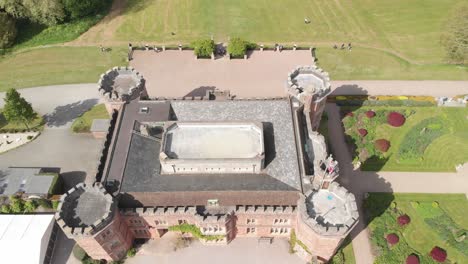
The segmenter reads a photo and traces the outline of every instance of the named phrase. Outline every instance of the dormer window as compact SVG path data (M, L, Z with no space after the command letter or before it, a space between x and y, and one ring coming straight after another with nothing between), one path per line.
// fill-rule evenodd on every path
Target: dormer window
M139 109L139 113L142 114L148 114L149 112L149 107L142 107Z

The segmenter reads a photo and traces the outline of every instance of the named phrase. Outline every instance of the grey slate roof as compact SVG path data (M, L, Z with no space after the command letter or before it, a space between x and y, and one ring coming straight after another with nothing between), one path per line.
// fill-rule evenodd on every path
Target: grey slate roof
M40 175L42 172L41 168L15 168L11 167L6 169L0 169L0 195L11 195L16 193L21 190L27 194L31 194L44 195L48 193L50 187L54 177L54 175Z
M272 177L298 190L301 190L300 176L298 164L298 159L295 142L291 109L288 100L256 100L252 101L174 101L170 103L178 121L251 121L262 122L264 125L265 141L266 167L265 172Z

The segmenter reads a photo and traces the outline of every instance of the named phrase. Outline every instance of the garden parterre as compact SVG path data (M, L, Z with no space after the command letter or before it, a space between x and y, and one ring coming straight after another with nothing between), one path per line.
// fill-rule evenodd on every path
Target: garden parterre
M360 107L342 106L343 122L347 141L351 149L355 162L360 161L362 165L361 169L375 171L381 170L392 171L455 171L455 167L468 161L468 123L466 118L468 114L468 108L415 107L367 106ZM388 124L388 115L393 112L400 113L405 117L405 123L399 127L395 127ZM380 139L388 140L390 146L387 152L378 151L375 142ZM375 111L375 116L371 118L366 116L366 111ZM362 135L363 129L367 132L365 136Z
M376 263L403 263L408 255L415 254L419 257L420 263L436 263L429 254L434 247L439 247L446 251L448 258L447 263L466 263L468 259L468 240L466 236L468 221L463 216L468 208L468 203L465 196L461 194L404 194L370 193L365 203L367 221L370 221L369 226L376 257ZM399 241L394 245L389 245L386 239L387 234L395 233L399 237ZM405 214L409 216L410 222L405 225L399 225L398 217Z

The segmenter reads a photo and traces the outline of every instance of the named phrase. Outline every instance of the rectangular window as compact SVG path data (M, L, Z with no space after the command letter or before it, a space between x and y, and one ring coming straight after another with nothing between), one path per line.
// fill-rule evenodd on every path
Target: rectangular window
M252 234L256 233L256 228L252 227L248 227L250 228L247 228L247 234Z
M207 204L209 206L219 206L219 204L218 199L208 199Z
M250 218L247 219L247 224L255 224L256 223L256 219Z

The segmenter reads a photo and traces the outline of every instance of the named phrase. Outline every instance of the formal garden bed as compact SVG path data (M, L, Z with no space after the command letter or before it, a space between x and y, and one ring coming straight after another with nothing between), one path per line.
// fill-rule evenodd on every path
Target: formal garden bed
M361 170L377 171L381 170L392 171L455 171L457 165L463 164L468 161L468 122L466 122L468 114L468 108L449 108L429 106L352 106L346 105L341 107L342 120L345 132L346 141L350 147L355 163L361 163Z
M106 109L104 104L100 104L93 106L91 109L84 113L74 121L71 127L72 131L76 133L89 133L90 131L91 126L94 119L110 119L110 117Z
M468 209L468 203L465 196L461 194L406 194L370 193L364 204L366 210L365 219L369 227L373 249L376 258L375 263L395 264L408 263L468 263L468 240L467 236L468 226L468 221L465 216Z

